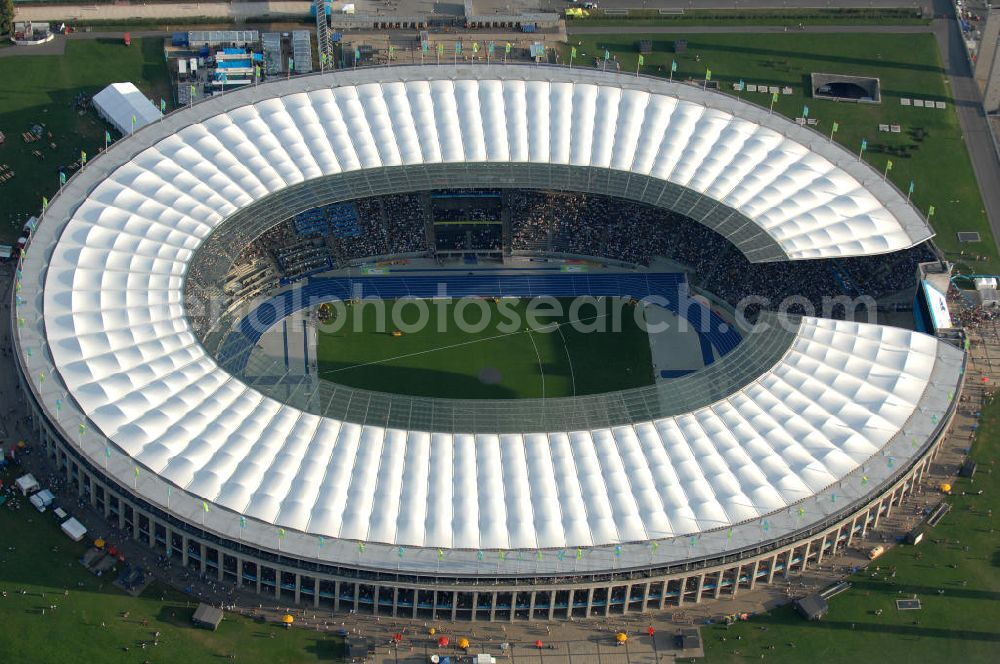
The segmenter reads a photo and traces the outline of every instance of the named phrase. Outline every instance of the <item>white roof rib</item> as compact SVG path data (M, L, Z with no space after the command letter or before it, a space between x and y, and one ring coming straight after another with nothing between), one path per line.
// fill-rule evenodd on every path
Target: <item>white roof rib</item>
M190 328L183 299L184 276L196 249L229 215L269 193L320 175L393 164L510 160L629 168L712 193L767 228L793 258L841 254L842 246L861 253L907 247L915 240L851 172L827 157L751 118L767 113L683 86L583 72L571 80L541 80L545 68L458 68L452 81L438 69L412 68L355 74L383 79L330 89L321 76L245 91L260 99L183 124L184 113L173 114L93 162L53 200L24 260L18 331L22 362L38 395L51 417L94 463L153 502L170 510L227 536L274 549L276 528L289 530L281 550L306 556L358 562L355 540L368 542L370 560L408 569L434 569L439 547L471 573L484 563L475 552L623 546L621 558L540 560L533 566L578 569L650 562L648 540L662 540L664 556L688 557L710 545L724 549L763 538L757 520L767 517L774 526L766 538L826 517L831 508L817 497L860 472L878 479L872 460L891 452L901 465L934 430L927 413L942 413L957 381L962 353L927 336L899 329L810 318L801 321L793 345L771 369L728 397L687 414L596 430L452 433L381 428L319 417L275 401L229 376L207 355ZM239 98L242 92L195 106L191 118ZM806 500L809 520L780 516ZM863 497L862 489L838 488L845 500ZM715 542L713 532L732 527L736 532ZM702 96L722 108L693 103Z

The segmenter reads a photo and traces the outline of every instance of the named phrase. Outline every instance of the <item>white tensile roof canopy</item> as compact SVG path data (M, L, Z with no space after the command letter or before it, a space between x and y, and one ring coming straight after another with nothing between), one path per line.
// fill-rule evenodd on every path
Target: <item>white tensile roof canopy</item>
M92 101L99 114L112 125L124 136L162 118L162 113L131 82L122 82L109 85L93 97Z
M190 519L223 535L274 548L276 529L289 530L281 550L316 557L353 559L354 542L368 542L369 565L380 554L396 568L420 565L422 551L446 550L478 566L470 551L626 545L625 559L646 560L643 542L735 528L718 545L761 539L760 518L774 525L767 538L829 515L831 506L816 497L863 469L866 478L895 473L871 461L890 451L900 461L917 452L910 439L926 440L935 428L925 412L943 412L947 389L954 389L961 353L930 337L899 329L815 319L803 320L780 362L727 398L683 415L595 430L504 433L398 430L320 417L272 400L223 372L192 333L184 303L184 277L196 250L226 218L273 192L316 178L394 166L481 162L557 164L633 172L677 183L723 203L754 221L790 258L873 253L911 246L930 232L895 189L862 184L869 172L825 143L812 149L813 134L746 104L681 85L565 69L483 66L470 68L384 68L269 84L204 102L122 142L72 180L46 211L24 263L18 333L23 362L29 375L50 377L33 383L40 401L81 452L148 499ZM843 502L871 488L839 489ZM320 552L315 537L329 538ZM256 527L240 527L240 515Z

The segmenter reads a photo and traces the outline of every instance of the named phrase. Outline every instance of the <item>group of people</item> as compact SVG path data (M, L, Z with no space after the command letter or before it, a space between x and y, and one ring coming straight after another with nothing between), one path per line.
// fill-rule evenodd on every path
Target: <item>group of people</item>
M463 226L441 225L434 246L428 246L426 224L440 215L455 220L495 220L501 218L500 196L463 199L459 196L440 205L418 194L403 194L357 199L358 233L349 237L338 236L332 228L327 236L307 238L297 236L291 221L277 225L245 248L236 265L266 259L274 265L274 279L292 279L328 265L332 268L360 258L457 250L499 251L506 242L513 251L568 254L606 258L643 267L662 256L686 268L692 284L742 309L751 323L761 309L784 309L794 313L818 313L839 317L844 311L824 309L824 298L869 296L875 300L914 287L918 263L936 258L926 245L883 256L765 263L751 263L737 247L705 225L660 208L603 195L514 189L502 193L509 224L509 237L500 224Z

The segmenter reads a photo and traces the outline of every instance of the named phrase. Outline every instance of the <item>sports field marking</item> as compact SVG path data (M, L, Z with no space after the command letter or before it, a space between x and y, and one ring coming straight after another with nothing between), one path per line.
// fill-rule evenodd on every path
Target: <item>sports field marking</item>
M564 350L566 354L571 376L571 381L573 392L573 396L576 396L576 391L575 374L572 359L565 336L562 332L561 327L557 329L563 342Z
M530 329L525 331L534 349L538 363L541 381L542 393L541 399L545 399L545 379L543 365L540 353L531 333Z
M390 362L400 359L417 356L494 340L521 334L530 333L528 329L508 333L495 335L481 339L476 339L415 352L390 357L331 370L319 371L318 375L326 375ZM579 319L557 323L552 323L539 327L537 331L542 331L548 328L554 328L558 330L562 325L585 322L592 322L609 316L609 314L602 314L589 319Z

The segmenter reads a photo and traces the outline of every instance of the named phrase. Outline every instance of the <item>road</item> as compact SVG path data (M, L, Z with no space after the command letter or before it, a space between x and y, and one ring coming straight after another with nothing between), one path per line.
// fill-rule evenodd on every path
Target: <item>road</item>
M973 166L985 208L995 240L1000 248L1000 160L990 133L990 128L982 106L982 97L974 78L961 34L955 19L954 8L950 0L935 0L935 14L949 17L934 20L932 26L940 51L944 68L948 76L963 135Z
M922 33L932 32L931 26L923 25L806 25L799 29L785 26L687 26L683 27L665 26L647 26L581 27L571 24L567 29L568 35L603 34L613 33L619 34L733 34L802 32L817 33Z
M641 9L687 10L694 9L790 9L869 8L930 7L933 0L598 0L599 7L604 10ZM539 4L543 9L560 11L571 4L566 0L540 0Z

